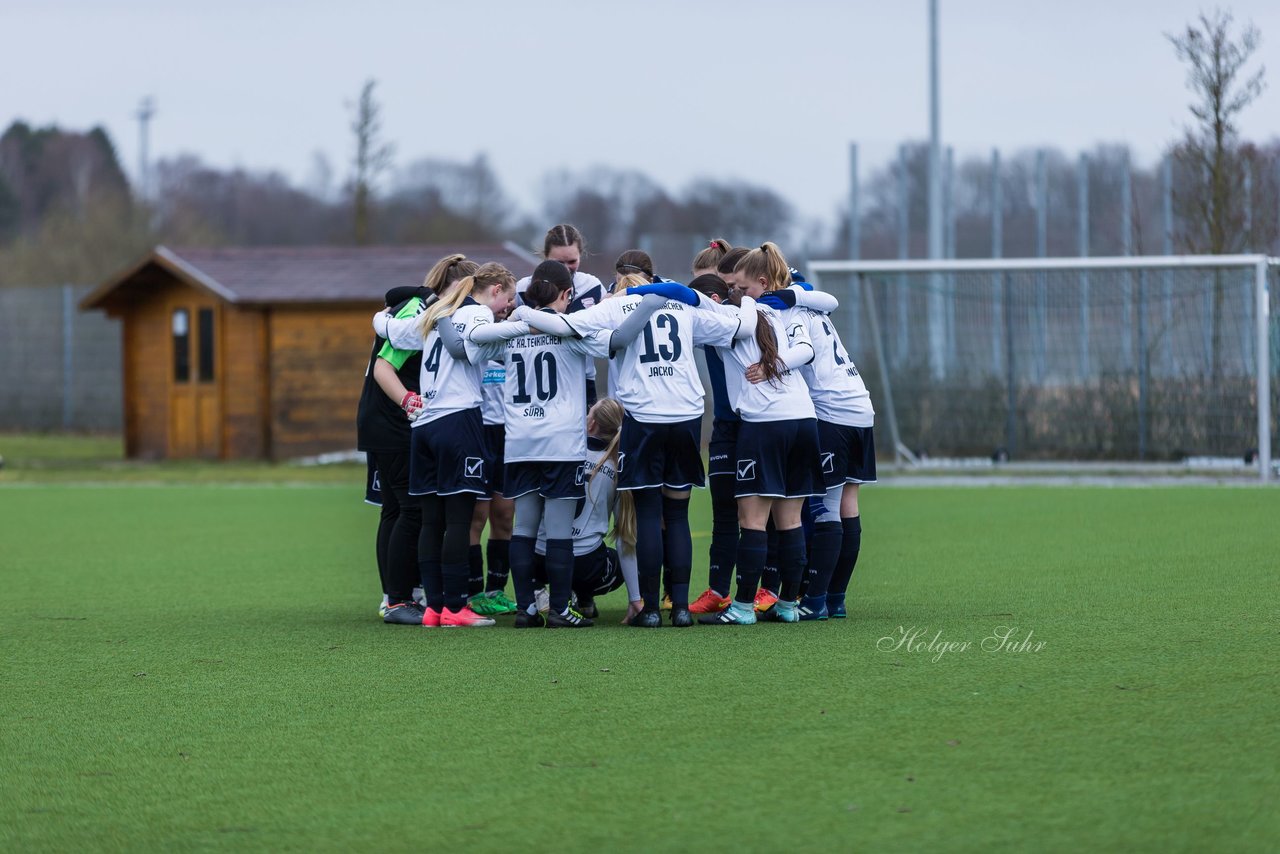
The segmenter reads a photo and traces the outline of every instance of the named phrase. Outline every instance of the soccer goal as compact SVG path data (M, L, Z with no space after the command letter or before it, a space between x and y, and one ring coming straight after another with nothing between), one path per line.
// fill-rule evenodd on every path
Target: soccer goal
M1198 457L1240 461L1270 479L1280 359L1280 330L1273 320L1280 260L1261 255L917 261L823 261L810 264L811 275L822 288L842 297L841 322L846 344L860 364L898 461L913 462L927 457L1035 461L1181 462Z

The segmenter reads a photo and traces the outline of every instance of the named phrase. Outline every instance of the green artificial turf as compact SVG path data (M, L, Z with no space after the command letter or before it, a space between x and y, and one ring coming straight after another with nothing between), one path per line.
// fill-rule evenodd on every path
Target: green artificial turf
M602 626L580 631L431 630L380 624L372 541L377 516L349 486L51 487L0 488L0 658L3 662L0 743L0 850L797 850L1274 850L1279 838L1280 693L1275 664L1279 492L1257 489L866 489L863 548L846 622L647 631L619 627L623 596L605 599ZM695 587L705 579L708 509L704 492L694 501ZM1026 651L981 649L1002 625ZM916 647L896 646L901 630L919 630ZM922 649L937 636L967 648Z

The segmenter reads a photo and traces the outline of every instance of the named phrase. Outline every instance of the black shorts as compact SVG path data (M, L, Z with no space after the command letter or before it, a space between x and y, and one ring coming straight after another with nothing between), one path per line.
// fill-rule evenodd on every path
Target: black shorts
M620 588L624 583L618 552L602 543L590 554L575 557L572 587L580 595L601 596Z
M738 437L735 473L737 497L760 496L779 498L804 498L825 493L819 459L817 425L814 418L768 422L742 422Z
M638 421L628 414L624 418L621 430L617 488L623 490L663 487L680 490L705 486L705 473L701 453L701 417L674 423L647 423Z
M874 483L877 479L873 432L873 427L852 427L819 420L818 429L820 458L824 485L828 488L845 483Z
M367 465L366 484L365 503L375 506L381 506L382 502L381 493L381 483L372 453L367 453Z
M732 475L735 471L737 437L741 422L737 420L714 419L708 451L708 475L712 477L723 475Z
M584 462L564 461L524 461L505 464L503 497L514 499L533 493L549 499L581 499L585 496Z
M485 497L490 491L489 477L492 467L485 440L480 410L476 408L451 414L411 429L409 494L414 495L438 494L443 496L469 492Z
M490 484L491 492L503 496L504 471L505 424L484 424L483 429L490 460L493 464L490 474Z

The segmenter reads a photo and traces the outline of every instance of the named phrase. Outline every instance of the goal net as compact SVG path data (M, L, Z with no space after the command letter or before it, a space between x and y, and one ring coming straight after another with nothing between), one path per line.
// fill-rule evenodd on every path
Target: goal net
M1280 336L1276 322L1277 260L1261 256L1175 256L1161 257L1017 259L929 261L821 261L809 266L819 286L843 299L836 318L873 395L880 431L904 457L980 457L1015 460L1180 461L1197 456L1249 459L1267 478L1280 382Z

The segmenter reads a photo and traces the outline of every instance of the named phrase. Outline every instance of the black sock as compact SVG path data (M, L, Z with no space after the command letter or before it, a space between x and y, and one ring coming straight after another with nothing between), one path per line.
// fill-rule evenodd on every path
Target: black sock
M635 507L637 531L636 554L640 588L644 598L646 610L658 611L660 607L660 583L664 548L662 525L662 497L660 487L632 490Z
M572 539L547 539L546 544L546 567L550 588L550 609L556 613L561 614L568 608L571 590L574 560Z
M484 574L483 549L479 544L469 545L468 558L469 573L468 578L468 596L474 596L484 591Z
M444 590L441 563L441 553L445 521L443 504L439 496L433 494L421 497L420 503L422 519L417 549L420 577L426 603L429 608L438 611L444 607Z
M760 586L774 593L779 592L780 582L778 551L778 534L771 517L767 524L766 532L767 536L766 557L760 580Z
M738 513L736 499L734 495L734 478L726 476L711 477L711 489L713 514L712 537L709 552L709 587L720 596L728 596L731 590L738 542Z
M737 554L738 582L735 600L740 603L753 606L756 593L759 585L767 548L767 535L765 531L741 528Z
M793 602L798 598L800 583L806 567L804 532L802 526L797 528L778 532L778 563L781 570L780 597L784 601Z
M441 570L443 577L445 607L456 612L466 606L468 595L468 556L471 522L476 496L470 492L443 497L445 521L444 535L441 550Z
M503 591L506 586L510 570L510 561L509 557L510 539L496 539L491 536L486 546L487 568L487 574L485 586L485 591L491 593Z
M860 549L861 533L860 516L842 519L843 534L839 557L831 579L828 593L834 595L845 595L857 562Z
M833 573L842 548L843 532L841 522L822 522L815 525L808 561L810 580L809 586L806 592L809 597L818 598L825 597L831 583Z
M536 543L536 539L532 537L513 535L510 541L509 550L510 564L509 568L518 607L523 612L533 605L535 600L533 577L533 567Z
M667 588L672 600L673 608L687 608L692 562L692 540L688 517L690 498L677 499L663 496L662 507L664 526L664 565L670 572Z

